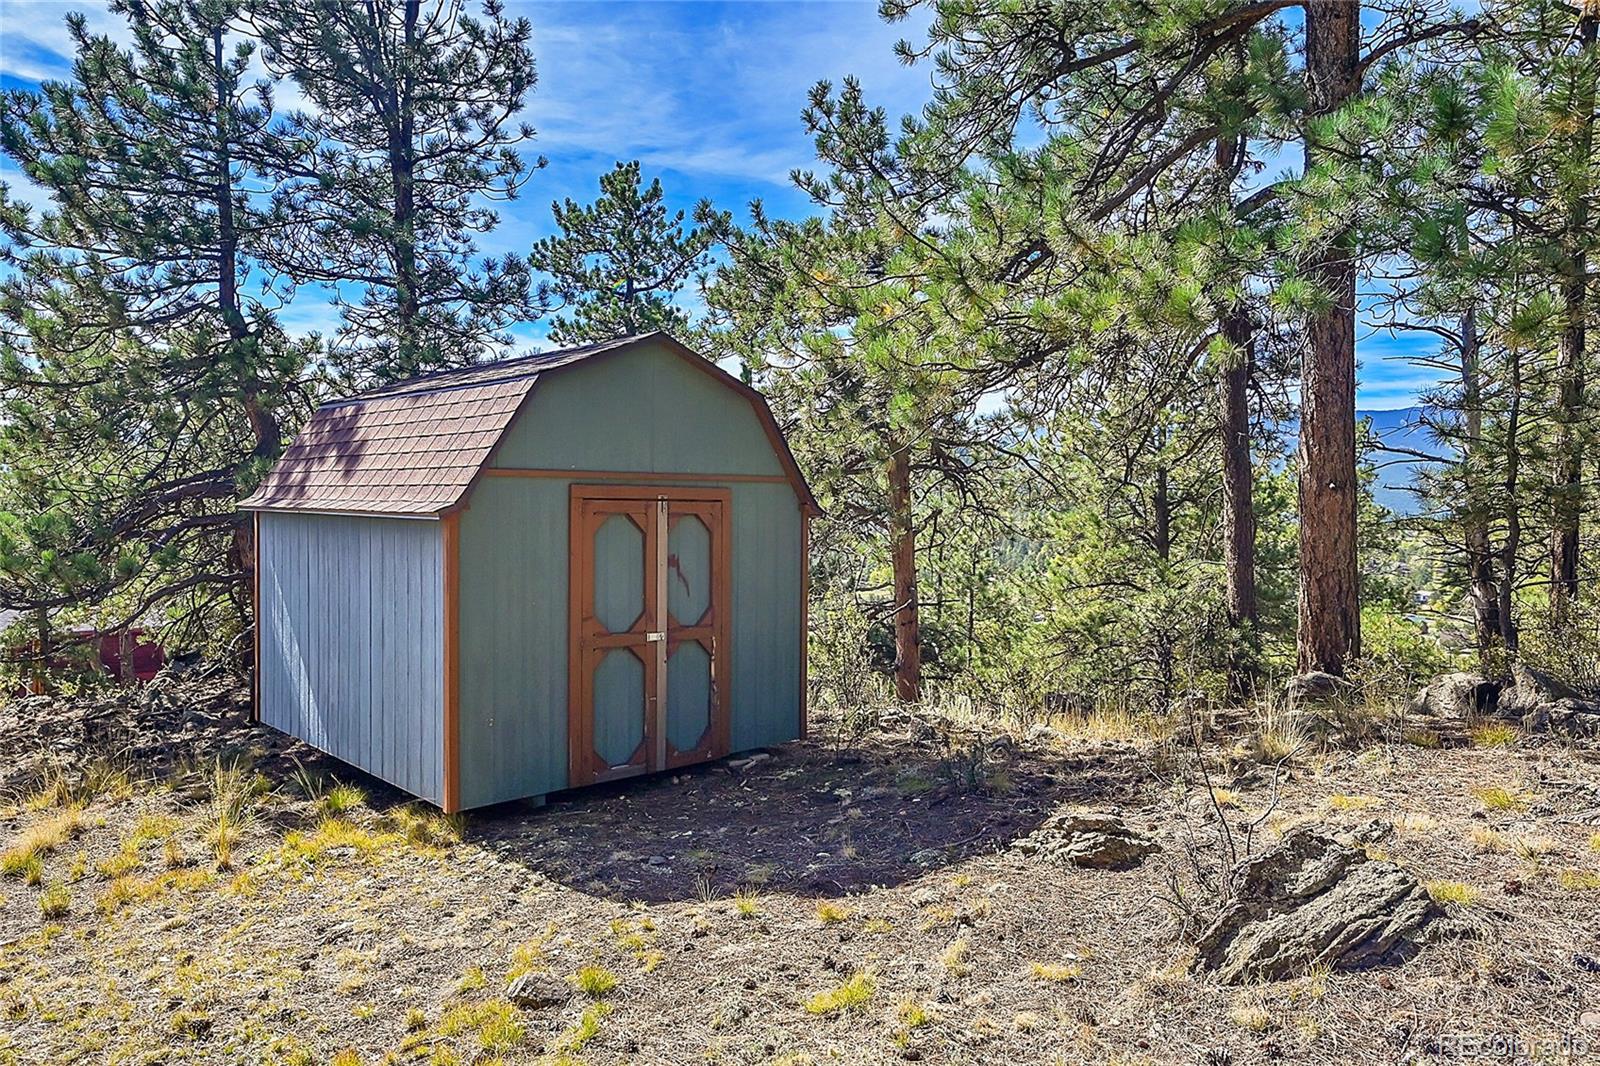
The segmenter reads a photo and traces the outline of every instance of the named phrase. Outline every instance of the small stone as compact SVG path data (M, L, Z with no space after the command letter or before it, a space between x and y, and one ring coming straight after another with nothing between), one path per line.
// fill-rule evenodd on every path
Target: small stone
M1284 699L1288 706L1294 707L1345 698L1349 695L1353 687L1348 680L1320 671L1310 671L1291 678L1284 688Z
M514 1005L525 1010L537 1010L564 1005L571 998L572 990L565 982L546 974L528 973L513 979L507 987L506 998Z
M1012 845L1019 852L1074 865L1106 869L1124 869L1137 864L1148 853L1159 850L1159 846L1153 838L1128 826L1123 820L1113 815L1091 812L1069 811L1054 816L1032 833Z

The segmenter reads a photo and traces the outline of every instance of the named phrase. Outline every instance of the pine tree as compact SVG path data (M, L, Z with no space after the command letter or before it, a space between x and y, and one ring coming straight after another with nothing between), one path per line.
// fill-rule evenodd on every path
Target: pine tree
M328 285L344 317L333 353L336 366L355 381L404 377L427 369L472 363L508 340L503 329L528 311L528 272L520 256L474 263L474 236L492 230L499 218L485 202L515 198L531 171L515 148L534 133L514 120L536 80L527 19L508 19L499 0L486 0L481 21L466 14L462 0L257 0L249 7L271 70L294 81L313 108L289 117L286 132L295 142L280 164L292 177L274 203L280 238L273 251L294 281Z
M1244 136L1251 150L1301 143L1307 165L1298 179L1266 185L1235 205L1241 219L1274 200L1295 224L1280 271L1289 276L1277 299L1303 318L1306 343L1302 366L1300 667L1341 673L1359 647L1359 596L1355 552L1357 485L1354 438L1354 281L1361 259L1382 250L1362 244L1341 185L1362 153L1364 127L1348 118L1366 79L1391 58L1425 46L1443 48L1476 30L1475 20L1460 20L1440 2L1402 6L1368 29L1363 53L1362 5L1351 0L1164 5L1156 18L1145 4L946 3L897 0L884 6L892 18L924 5L936 12L926 45L901 45L905 59L933 58L939 71L935 100L902 137L915 164L904 169L897 196L922 196L948 186L952 174L980 159L1002 180L1013 173L1044 186L1038 224L1016 228L1012 240L1030 262L1075 254L1085 227L1137 228L1194 211L1207 184L1196 178L1219 138ZM1071 216L1067 243L1053 243L1040 232L1053 212ZM1031 141L1043 130L1043 146L1022 148L1018 131L1031 128ZM1295 70L1286 58L1295 44L1305 57L1305 71ZM1242 57L1240 73L1218 78L1234 56ZM1298 21L1279 18L1288 7L1301 9Z
M601 196L589 206L569 200L551 205L559 234L539 240L528 255L531 268L549 276L538 284L539 304L552 312L570 308L570 317L557 317L550 328L550 340L561 345L574 345L658 330L681 335L689 326L688 314L674 303L674 297L710 263L716 235L729 221L703 201L695 213L702 224L684 231L685 211L668 214L659 178L643 189L639 162L621 163L600 178Z
M150 607L183 599L198 629L238 629L253 548L234 504L281 448L284 425L299 416L309 350L284 338L271 309L272 292L244 280L267 269L261 256L266 227L253 177L272 151L271 91L247 77L254 48L234 31L234 4L118 1L114 6L134 32L131 49L89 33L81 16L68 16L76 54L70 79L4 96L0 146L50 203L39 213L0 192L0 222L10 274L0 286L0 315L5 325L3 474L8 505L0 535L0 598L8 607L54 609L94 603L113 625L135 620ZM213 609L221 603L234 611L219 628Z

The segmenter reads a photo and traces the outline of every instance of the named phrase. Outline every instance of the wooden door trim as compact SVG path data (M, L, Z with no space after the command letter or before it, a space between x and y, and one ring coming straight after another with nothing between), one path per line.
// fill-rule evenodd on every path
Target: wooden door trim
M731 679L732 489L715 487L575 483L569 486L568 719L568 786L575 787L646 771L609 775L596 774L593 767L592 715L585 714L589 665L583 655L584 594L594 580L593 533L583 521L585 502L596 501L653 503L662 500L716 504L720 517L712 531L714 544L712 601L715 627L719 632L713 663L712 759L731 752ZM664 671L657 675L648 664L646 686L652 702L646 722L647 742L665 744L665 732ZM651 603L658 593L647 573L645 615L651 615ZM663 632L667 629L668 610L664 597L657 607ZM670 525L652 517L651 526L660 525L659 536L664 548ZM646 528L646 553L659 550ZM670 756L655 770L669 769ZM670 641L662 640L664 654ZM652 735L660 727L661 737Z
M623 485L599 483L575 483L568 488L571 499L624 500L636 500L653 501L662 497L672 500L680 500L731 503L732 493L730 489L716 486L636 485Z
M712 504L714 517L700 510L682 509L679 516L692 515L706 526L712 537L713 555L710 560L712 579L709 625L678 625L678 641L673 641L669 615L667 656L686 639L704 644L703 637L710 637L711 679L713 702L709 712L708 737L705 745L673 757L670 752L663 768L671 769L724 756L731 752L731 661L732 627L731 601L732 569L732 513L730 492L725 499L687 498L679 502Z

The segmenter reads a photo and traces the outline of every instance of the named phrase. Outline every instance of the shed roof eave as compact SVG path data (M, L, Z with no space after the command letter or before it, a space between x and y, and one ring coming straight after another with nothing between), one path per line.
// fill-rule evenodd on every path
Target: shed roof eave
M312 509L268 503L252 503L247 500L236 505L238 510L249 513L299 515L338 516L438 521L443 517L444 511L398 511L322 506Z

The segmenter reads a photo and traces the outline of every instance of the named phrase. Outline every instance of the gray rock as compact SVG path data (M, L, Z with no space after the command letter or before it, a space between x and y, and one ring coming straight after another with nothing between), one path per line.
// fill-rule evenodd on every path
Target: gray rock
M1054 815L1036 830L1013 845L1020 853L1066 864L1107 869L1124 869L1137 864L1146 855L1159 849L1159 844L1151 837L1130 827L1120 818L1107 814L1068 811Z
M1530 731L1547 731L1574 737L1600 737L1600 701L1583 698L1565 698L1537 707L1523 718L1523 726Z
M1513 665L1511 682L1502 690L1498 703L1499 713L1503 716L1520 720L1525 729L1535 732L1548 731L1574 736L1600 736L1600 701L1536 668L1520 663Z
M1354 686L1348 680L1320 671L1311 671L1290 678L1284 689L1284 702L1291 707L1349 698Z
M514 1005L523 1010L537 1010L561 1006L571 998L572 990L565 982L546 974L529 973L518 976L510 982L506 991L506 998Z
M1472 716L1495 713L1501 693L1501 684L1474 672L1453 672L1435 678L1414 697L1408 707L1410 713L1454 719L1464 719Z
M1317 964L1346 969L1377 963L1413 940L1416 933L1441 912L1418 880L1391 863L1370 859L1363 851L1341 844L1311 826L1292 830L1276 847L1247 862L1240 873L1238 894L1197 941L1194 969L1214 972L1224 984L1295 977Z
M1512 665L1510 682L1502 690L1498 704L1500 713L1508 717L1523 717L1535 712L1542 706L1564 699L1579 697L1581 694L1563 682L1536 668L1520 663Z

